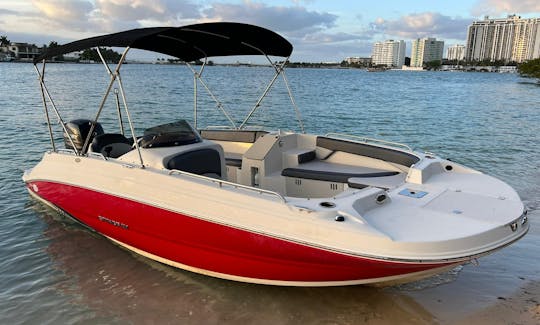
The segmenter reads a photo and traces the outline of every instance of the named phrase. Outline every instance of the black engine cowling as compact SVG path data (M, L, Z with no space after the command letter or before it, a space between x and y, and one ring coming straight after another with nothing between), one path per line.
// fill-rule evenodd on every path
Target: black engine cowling
M89 139L89 144L92 143L93 138L98 135L104 134L104 130L100 124L87 119L78 119L65 123L66 129L69 135L65 133L63 134L65 146L68 149L76 149L79 151L81 151L90 130L92 123L96 124L95 125L91 139ZM69 137L70 135L76 148L74 148L69 138Z

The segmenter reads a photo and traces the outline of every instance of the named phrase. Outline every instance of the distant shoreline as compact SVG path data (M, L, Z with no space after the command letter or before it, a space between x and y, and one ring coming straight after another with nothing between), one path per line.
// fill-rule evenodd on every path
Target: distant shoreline
M377 70L376 72L394 71L421 72L433 71L444 72L480 72L503 73L517 73L517 70L508 70L510 69L501 70L500 67L508 67L506 66L462 66L462 68L451 68L415 70L392 68ZM287 69L331 69L350 70L371 71L366 67L359 67L341 66L340 64L316 63L291 63L286 66ZM206 66L246 67L266 67L270 68L270 64L235 63L213 63ZM134 61L127 61L123 64L159 65L186 65L182 62L168 62ZM89 62L67 61L47 61L46 64L80 64L84 65L99 64L103 64L100 62ZM0 61L0 64L5 63L14 63L21 64L34 63L30 60L15 60L11 61ZM108 62L111 64L116 64L113 62Z

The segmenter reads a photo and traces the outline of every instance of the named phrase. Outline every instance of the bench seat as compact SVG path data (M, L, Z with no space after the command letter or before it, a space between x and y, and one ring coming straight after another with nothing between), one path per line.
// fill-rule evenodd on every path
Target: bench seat
M399 186L405 182L406 177L406 173L399 173L395 175L384 176L378 177L355 177L349 178L347 183L349 187L359 189L361 189L369 186L381 188L387 190L395 188Z
M393 149L375 146L368 144L353 142L326 137L318 136L316 142L317 147L324 148L335 152L338 151L359 155L394 163L408 167L418 162L421 159L414 154Z
M283 176L332 182L343 183L348 183L349 178L367 178L391 176L401 174L398 172L365 167L361 167L318 161L312 161L314 162L305 163L296 168L287 168L283 169L281 175Z

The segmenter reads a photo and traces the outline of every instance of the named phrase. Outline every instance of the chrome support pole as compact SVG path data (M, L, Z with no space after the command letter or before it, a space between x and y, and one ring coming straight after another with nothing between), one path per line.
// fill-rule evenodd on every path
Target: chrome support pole
M89 145L89 141L93 132L94 132L95 126L100 115L104 107L106 101L113 85L116 78L130 48L131 47L126 47L120 59L114 72L110 74L110 81L106 91L103 97L98 110L92 124L91 124L89 132L86 138L82 149L82 153L85 153L87 150ZM108 66L105 61L102 61L104 65L106 65L108 70L109 70ZM100 53L99 51L98 49L98 53Z
M128 122L134 143L136 149L138 154L141 165L142 170L143 169L145 168L142 156L138 142L136 136L132 121L129 111L123 85L119 71L114 72L117 76L118 84L120 89L120 93L122 97L123 104L125 109L127 118L128 118Z
M38 69L36 65L34 65L34 67L39 77L40 84L45 93L47 99L48 99L52 106L56 116L58 119L60 125L62 126L63 130L68 137L70 142L76 153L78 155L80 154L75 145L73 140L67 131L65 124L62 119L58 110L50 94Z
M197 78L194 74L193 80L194 94L194 128L197 129Z
M274 76L268 84L265 90L262 95L261 95L252 109L248 114L244 120L239 127L239 129L242 129L251 117L255 111L259 108L262 101L266 96L283 70L284 67L286 63L286 59L281 65L275 66L271 60L267 57L270 61L276 72Z
M197 78L201 76L207 63L207 57L205 57L205 60L198 73L199 74L194 73L194 128L197 129L197 119L198 115L197 110Z
M106 62L101 52L99 47L97 47L96 50L103 64L106 69L108 74L111 75L112 73L112 72L109 66Z
M193 68L187 61L186 64L192 72L193 73L195 78L201 83L213 100L215 101L217 106L229 121L232 125L234 129L238 129L235 122L234 122L230 116L225 110L221 102L217 99L209 88L201 77Z
M296 116L302 133L305 133L305 130L304 125L300 111L297 105L296 104L289 85L288 80L285 74L285 70L282 70L282 76L285 84L292 104L295 110Z
M42 70L40 77L39 75L40 80L41 96L44 109L44 111L46 119L52 147L52 151L56 151L56 147L55 145L54 138L51 125L46 101L43 87L45 72L45 67L46 63L44 59L43 61Z
M124 129L121 111L119 97L119 93L117 88L115 88L114 91L117 109L117 113L119 121L120 131L122 135L125 135L125 131Z

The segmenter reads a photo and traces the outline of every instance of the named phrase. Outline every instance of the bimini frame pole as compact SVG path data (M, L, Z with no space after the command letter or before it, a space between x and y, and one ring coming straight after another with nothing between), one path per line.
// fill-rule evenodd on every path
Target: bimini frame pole
M194 98L194 128L197 129L197 119L198 115L197 110L198 99L197 92L197 77L194 73L193 80Z
M301 114L299 109L295 102L291 89L289 85L288 80L285 74L284 68L281 72L283 79L285 84L292 104L295 110L296 116L302 133L305 133L305 130Z
M206 63L207 58L205 58L205 62L204 62L202 67L201 68L200 73L196 72L194 68L187 62L185 62L194 75L194 78L198 80L203 86L211 97L215 102L217 106L229 121L233 127L234 129L238 129L235 122L234 122L230 116L226 111L223 106L221 102L217 99L201 77L203 69Z
M130 48L131 47L126 47L120 59L114 72L111 71L108 65L102 56L98 46L97 51L102 61L110 76L110 81L108 85L107 89L103 97L98 110L92 124L91 124L89 132L86 138L82 149L82 153L87 152L88 147L91 136L95 129L95 125L104 107L106 101L114 83L119 73L120 67L121 67Z
M125 131L124 129L123 122L120 105L119 96L119 92L117 88L114 89L114 90L116 106L117 108L117 113L119 121L120 131L122 135L125 135Z
M52 151L56 151L56 147L55 145L53 133L48 112L47 102L46 102L44 90L43 85L45 73L45 60L43 60L42 71L40 77L39 75L40 81L40 85L42 101L44 108L45 115L47 123L49 133L52 147Z
M198 105L198 96L197 89L198 91L197 83L197 79L201 76L203 72L207 62L207 58L205 56L205 60L202 65L198 73L193 70L195 69L192 69L193 74L194 98L194 128L197 129L198 117L198 111L197 113Z
M137 151L142 169L144 169L145 168L143 160L138 141L137 140L131 117L129 111L123 85L119 71L117 73L117 78L120 91L120 92L128 121L129 126L131 131L134 143L134 145Z
M94 121L91 126L89 133L85 141L85 144L83 148L83 152L85 152L92 134L95 128L95 126L110 92L115 81L117 81L125 110L132 135L133 141L138 154L140 160L141 168L144 168L144 164L132 122L128 107L124 89L121 79L120 73L120 69L125 60L126 55L130 49L129 45L125 49L114 71L112 71L104 58L98 46L97 51L99 55L102 62L111 78L109 84L105 93L103 97ZM119 111L119 102L117 107Z
M268 84L262 95L261 95L252 109L248 114L239 127L239 129L242 129L246 124L256 110L259 108L262 101L266 96L283 70L285 65L289 58L288 56L285 61L284 59L282 64L276 66L268 57L265 53L265 57L267 58L274 68L276 72L274 76Z
M50 103L56 116L57 116L58 120L62 127L64 132L67 136L74 150L77 155L80 153L77 149L75 145L73 140L67 130L65 125L55 104L45 84L43 76L40 72L35 63L34 68L39 78L38 78L41 86L42 94L44 94ZM48 123L51 136L52 137L52 131L49 118L48 117L48 112L47 115ZM52 138L53 145L54 147L54 141ZM43 64L45 64L45 60L43 60ZM45 103L46 107L46 100Z

